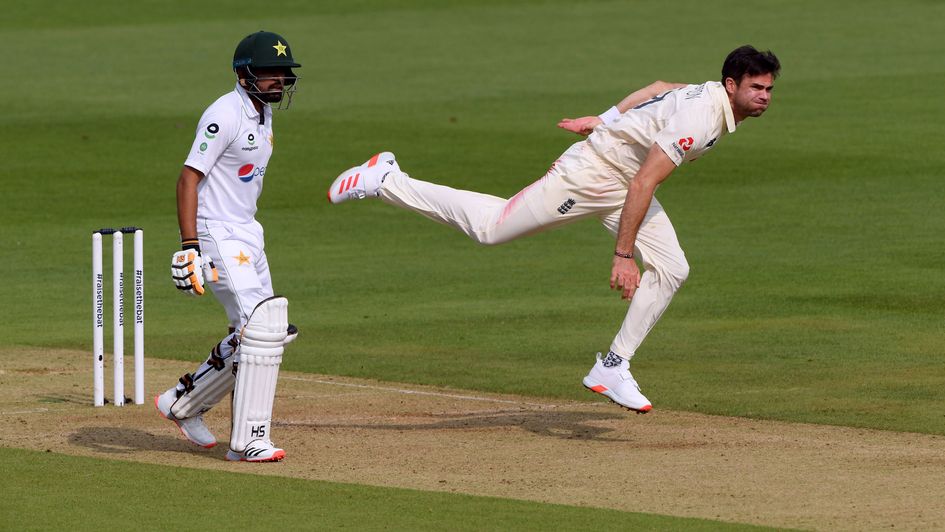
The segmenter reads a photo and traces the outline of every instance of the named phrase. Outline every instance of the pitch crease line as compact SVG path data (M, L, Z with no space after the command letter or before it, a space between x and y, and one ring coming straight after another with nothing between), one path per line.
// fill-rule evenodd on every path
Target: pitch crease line
M17 411L0 411L0 415L18 415L27 414L48 412L50 410L47 408L38 408L34 409Z

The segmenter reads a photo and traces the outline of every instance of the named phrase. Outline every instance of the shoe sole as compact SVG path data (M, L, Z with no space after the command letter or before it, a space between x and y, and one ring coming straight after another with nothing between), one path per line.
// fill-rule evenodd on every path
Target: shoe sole
M224 459L227 461L256 463L263 462L277 462L282 461L285 457L285 452L281 451L268 458L260 459L248 459L242 456L242 454L236 453L229 449Z
M155 407L161 417L167 420L174 422L181 434L186 440L199 447L203 448L208 449L212 448L216 446L218 442L214 442L208 445L204 445L193 440L189 438L180 425L176 420L168 418L161 410L158 404L159 399L161 395L156 395L154 401Z
M583 382L584 387L591 392L601 395L620 407L639 414L646 414L652 409L652 405L646 405L640 408L634 408L617 401L612 395L613 395L608 388L600 384L590 385L586 382Z

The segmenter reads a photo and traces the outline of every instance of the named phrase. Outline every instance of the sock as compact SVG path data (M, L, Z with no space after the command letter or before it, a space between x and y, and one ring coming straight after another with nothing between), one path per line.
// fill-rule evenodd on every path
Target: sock
M611 368L620 366L624 359L612 351L609 351L606 357L602 359L602 365L607 368Z

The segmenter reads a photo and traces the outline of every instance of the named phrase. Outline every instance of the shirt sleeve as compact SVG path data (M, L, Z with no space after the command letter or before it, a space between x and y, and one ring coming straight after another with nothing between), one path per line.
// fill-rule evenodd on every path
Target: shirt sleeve
M234 118L212 106L204 112L198 124L192 147L184 164L202 173L206 176L235 137L235 133L238 128Z
M692 158L686 156L694 154L696 150L704 146L710 140L707 136L706 126L702 116L694 108L690 107L674 114L669 120L666 125L657 135L655 141L677 166Z

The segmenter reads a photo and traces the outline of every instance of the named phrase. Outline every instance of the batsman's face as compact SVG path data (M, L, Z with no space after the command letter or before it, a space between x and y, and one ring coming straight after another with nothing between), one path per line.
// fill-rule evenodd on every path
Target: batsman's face
M726 79L726 89L729 94L733 112L737 119L742 119L748 117L757 117L762 115L770 104L774 85L774 75L770 74L752 75L744 75L738 84L731 78Z
M258 97L262 100L268 103L276 103L281 101L283 97L283 90L285 86L286 70L281 68L261 68L254 72L257 77L255 84L259 92Z

